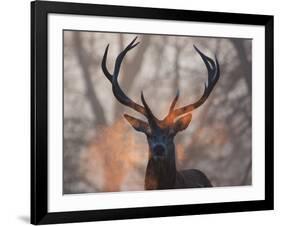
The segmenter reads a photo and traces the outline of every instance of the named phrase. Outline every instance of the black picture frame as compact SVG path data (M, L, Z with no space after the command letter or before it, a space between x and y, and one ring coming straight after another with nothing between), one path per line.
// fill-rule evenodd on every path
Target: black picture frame
M270 210L274 209L273 152L273 102L273 88L274 84L273 77L273 16L215 12L181 10L133 7L72 3L52 2L36 1L31 3L31 224L38 224L62 223L107 220L140 218L174 216L181 215L204 214L247 211ZM265 27L265 136L265 200L233 202L165 206L133 208L81 211L63 212L48 212L48 117L48 31L48 13L80 15L86 15L105 16L129 18L138 18L203 22L222 23L226 24L261 25Z

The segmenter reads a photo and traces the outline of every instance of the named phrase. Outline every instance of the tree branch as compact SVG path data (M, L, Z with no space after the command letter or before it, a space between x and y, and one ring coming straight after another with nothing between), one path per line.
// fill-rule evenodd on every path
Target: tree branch
M86 51L83 47L82 40L81 36L79 32L74 32L73 35L73 39L74 49L76 53L77 59L82 71L82 75L84 79L84 83L86 91L86 95L89 101L91 109L92 112L95 117L95 125L105 125L106 123L106 119L105 117L103 108L96 94L96 92L92 83L90 69L88 58Z

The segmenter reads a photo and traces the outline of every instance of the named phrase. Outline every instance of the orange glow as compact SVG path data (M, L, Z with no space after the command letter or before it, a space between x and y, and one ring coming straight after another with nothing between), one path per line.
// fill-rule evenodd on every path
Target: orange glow
M185 150L183 145L179 144L177 145L176 146L176 151L177 161L180 162L185 161L186 159L186 155Z
M96 135L81 155L80 168L80 172L93 188L95 192L111 192L125 190L143 190L144 188L145 169L147 164L148 146L144 136L137 132L122 118L110 126L99 129L100 133ZM207 127L198 128L191 136L189 147L199 142L202 145L210 147L220 146L228 142L228 137L227 130L223 124L214 124ZM177 164L179 169L184 168L187 161L186 144L176 144L176 148ZM216 149L212 148L212 153L208 154L217 156L224 153L215 153ZM148 181L152 188L156 186L155 181ZM218 148L217 151L222 149Z
M141 135L137 133L121 119L113 124L100 130L100 132L91 143L88 149L86 149L81 159L81 172L86 178L97 190L107 192L120 191L122 184L128 175L142 166L147 160L146 153L147 155L147 147L143 141L140 142L138 138Z

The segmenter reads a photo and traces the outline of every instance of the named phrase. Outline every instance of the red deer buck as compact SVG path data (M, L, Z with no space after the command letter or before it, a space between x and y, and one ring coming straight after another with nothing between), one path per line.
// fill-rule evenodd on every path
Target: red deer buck
M122 104L135 110L143 115L147 118L147 122L141 120L128 115L124 114L125 119L129 122L134 129L145 134L146 135L149 148L149 155L145 178L145 190L163 189L186 188L213 187L204 173L198 170L194 169L185 170L181 171L177 171L176 164L176 158L174 140L175 135L179 132L185 130L188 126L192 118L191 112L203 104L209 96L218 80L220 75L219 65L216 56L215 61L205 55L198 49L194 46L195 49L202 59L206 66L208 73L208 81L205 85L204 93L200 99L194 103L178 108L174 108L179 97L179 91L171 103L168 115L162 120L157 119L152 112L145 100L143 93L141 91L141 99L143 106L133 101L123 92L118 83L118 77L122 61L129 50L130 50L137 46L139 42L135 43L137 36L118 56L115 62L113 75L109 72L106 65L106 61L108 52L109 44L106 47L102 61L102 68L103 72L107 78L112 84L112 91L118 101Z

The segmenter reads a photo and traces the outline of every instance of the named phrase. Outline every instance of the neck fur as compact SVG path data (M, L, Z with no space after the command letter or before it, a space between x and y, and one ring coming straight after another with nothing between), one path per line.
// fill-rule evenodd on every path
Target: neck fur
M170 151L168 152L173 154L168 155L167 158L161 160L157 159L155 159L152 157L149 158L147 167L146 171L145 182L145 189L147 190L164 189L169 189L174 188L176 176L176 169L175 156L174 151Z

